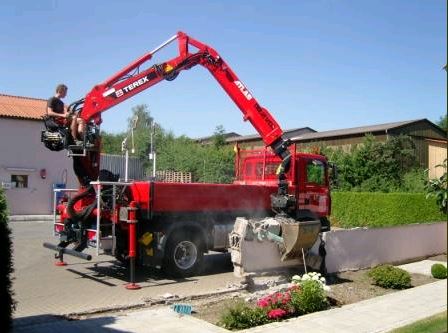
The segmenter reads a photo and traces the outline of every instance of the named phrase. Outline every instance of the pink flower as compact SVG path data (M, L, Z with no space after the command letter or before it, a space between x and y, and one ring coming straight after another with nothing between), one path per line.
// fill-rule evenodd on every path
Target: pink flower
M281 309L272 309L274 310L270 310L267 315L269 319L277 319L282 318L288 313L285 310Z
M265 308L269 306L271 304L265 299L260 299L259 301L258 299L257 306L261 308Z
M289 293L290 292L293 292L298 291L296 292L300 291L300 286L298 285L294 285L288 288Z

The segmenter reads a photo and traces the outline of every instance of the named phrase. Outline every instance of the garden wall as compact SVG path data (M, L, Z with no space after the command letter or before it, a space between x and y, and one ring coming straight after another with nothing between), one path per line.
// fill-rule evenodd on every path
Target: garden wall
M401 263L447 252L447 222L438 222L397 226L381 228L372 228L338 229L323 233L322 237L325 242L326 256L326 266L328 273L332 273L369 268L384 263ZM283 262L279 260L281 256L276 243L266 240L262 242L246 238L247 220L238 218L233 232L240 235L237 246L231 246L231 254L235 275L240 277L249 273L259 273L291 267L298 267L303 265L303 261L299 258ZM310 251L312 256L308 256L307 265L316 270L320 269L320 258L318 254L319 238Z
M372 267L384 263L395 263L408 261L412 259L430 256L447 252L447 222L439 222L441 223L421 224L416 224L401 226L369 229L365 228L347 229L334 230L324 233L323 237L327 254L326 259L326 266L329 273L360 269ZM311 251L317 253L317 251L320 241L318 240Z

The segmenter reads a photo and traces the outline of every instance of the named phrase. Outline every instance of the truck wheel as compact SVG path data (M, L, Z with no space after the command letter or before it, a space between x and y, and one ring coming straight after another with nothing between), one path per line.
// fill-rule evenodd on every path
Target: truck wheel
M331 228L330 221L325 217L324 217L320 219L321 223L321 232L327 232L331 230Z
M127 257L128 253L128 243L126 235L120 228L116 228L116 240L115 257L120 263L126 267L129 265L129 261Z
M191 233L187 234L182 233L178 235L174 234L168 239L165 250L165 254L163 268L166 274L173 277L189 277L199 273L203 263L203 244L199 237L192 235Z

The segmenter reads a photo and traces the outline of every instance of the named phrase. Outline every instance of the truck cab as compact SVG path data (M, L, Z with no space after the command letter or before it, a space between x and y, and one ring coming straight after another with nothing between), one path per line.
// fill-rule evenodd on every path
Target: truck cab
M289 194L295 196L296 200L296 210L297 214L296 218L300 220L307 219L319 219L326 225L322 227L326 231L328 227L328 222L326 218L331 212L331 202L329 186L329 171L327 159L323 155L299 152L296 151L296 145L290 147L290 151L292 158L290 170L286 174ZM267 149L255 150L241 150L237 149L237 157L235 163L236 174L234 183L241 185L277 186L278 180L277 170L282 160Z

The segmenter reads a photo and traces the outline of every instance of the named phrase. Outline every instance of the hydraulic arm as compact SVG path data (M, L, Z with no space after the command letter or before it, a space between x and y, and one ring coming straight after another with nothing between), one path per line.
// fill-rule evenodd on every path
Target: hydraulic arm
M267 109L262 107L230 67L214 49L194 39L182 32L178 33L156 48L138 59L102 83L97 85L82 99L72 104L69 108L75 112L79 112L80 117L89 125L99 125L101 121L101 113L165 79L170 81L175 79L181 71L189 69L197 65L207 68L212 75L244 114L244 121L249 121L260 135L266 145L272 148L275 153L283 160L278 170L279 178L279 195L287 196L287 183L285 179L285 174L289 168L291 156L288 149L289 141L283 137L283 131ZM178 56L162 63L154 64L148 68L141 69L148 61L152 59L154 54L176 40L178 44Z

